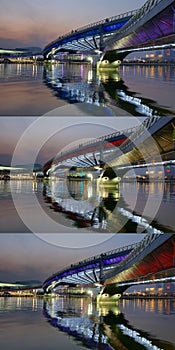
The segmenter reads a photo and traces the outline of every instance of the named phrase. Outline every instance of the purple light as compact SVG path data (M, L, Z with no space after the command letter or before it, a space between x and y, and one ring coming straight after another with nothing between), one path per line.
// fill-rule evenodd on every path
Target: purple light
M125 48L136 47L141 44L147 44L153 40L159 39L166 37L167 35L171 35L174 34L173 27L174 19L174 15L172 6L170 6L150 20L134 31L132 33L132 26L131 29L131 33L117 41L117 34L116 37L116 42L111 46L113 47L108 46L108 50L114 49L120 49Z
M45 281L43 285L44 287L48 286L54 281L59 281L57 280L62 279L65 277L72 276L70 275L76 274L83 271L89 270L100 267L101 261L101 259L98 259L98 261L89 263L88 265L79 266L71 269L70 267L65 271L61 272ZM125 259L128 255L130 251L130 250L126 251L125 250L125 254L119 255L117 256L105 259L103 257L102 262L102 266L106 266L116 264L120 262ZM120 252L119 254L121 254Z

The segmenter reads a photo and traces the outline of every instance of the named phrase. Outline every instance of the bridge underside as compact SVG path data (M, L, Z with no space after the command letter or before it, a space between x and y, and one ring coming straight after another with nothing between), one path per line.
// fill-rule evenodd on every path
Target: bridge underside
M127 29L123 33L114 35L112 39L109 39L106 45L105 49L105 53L102 60L108 60L111 62L124 59L128 54L132 52L136 49L143 49L147 50L151 48L154 49L158 46L171 44L175 44L174 17L174 12L175 12L173 4L172 4L157 14L152 9L152 16L147 15L137 23L132 25ZM151 19L148 18L151 16ZM134 16L133 19L134 22Z
M107 285L120 283L129 282L139 281L151 279L154 280L158 276L165 277L174 276L175 270L175 266L174 268L175 263L174 259L175 255L175 236L171 234L171 237L163 237L162 240L167 240L157 248L153 250L146 255L142 258L134 258L127 263L127 260L125 268L117 269L113 272L113 276L108 275L110 274L105 274L104 280L104 284L108 290Z
M105 45L106 40L120 29L121 27L125 25L135 12L136 11L131 11L130 13L121 15L103 20L97 23L95 23L86 27L75 30L73 30L68 34L64 36L59 38L48 45L44 48L43 52L45 59L49 58L49 57L54 55L59 52L69 52L82 53L80 52L87 53L94 53L97 51L102 50L102 46Z
M116 156L114 160L109 161L109 165L105 165L104 169L109 166L115 171L116 176L122 176L129 170L126 165L131 166L133 163L133 167L141 162L149 162L147 163L171 159L174 159L174 145L175 121L174 117L167 117L165 121L167 124L163 126L157 132L156 130L153 136L148 133L147 138L137 146L137 142L134 144L130 143L127 148L123 149L123 154ZM122 168L125 164L126 168L120 169L120 167ZM162 120L163 123L163 117Z
M156 273L150 274L147 276L146 276L143 278L140 277L136 279L131 280L128 284L126 280L126 283L115 283L104 286L103 293L107 293L112 296L112 295L117 294L121 294L121 295L129 288L135 285L137 286L149 283L148 284L153 283L151 284L159 283L163 279L168 282L171 278L175 276L175 267L172 268L164 270Z
M113 147L113 152L101 154L100 150L88 152L84 149L77 149L77 155L75 151L72 156L64 160L54 164L54 169L57 168L58 172L62 169L73 169L76 171L95 171L96 168L101 168L101 177L108 177L112 179L118 176L121 177L130 169L128 167L136 165L140 163L148 163L170 159L174 159L175 152L174 147L175 121L175 117L162 117L160 120L158 130L155 129L147 131L146 127L146 137L142 140L142 136L135 141L135 144L129 140L127 140L121 144L120 148L116 147ZM46 174L53 161L49 161L45 166L43 170L45 174ZM122 169L123 165L126 167Z

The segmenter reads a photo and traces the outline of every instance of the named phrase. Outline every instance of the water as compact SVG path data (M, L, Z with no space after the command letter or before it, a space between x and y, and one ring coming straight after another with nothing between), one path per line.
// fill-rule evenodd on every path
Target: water
M175 198L175 183L151 182L153 183L122 182L117 186L113 188L107 187L101 187L96 180L90 181L70 181L62 179L58 180L40 181L24 180L0 181L0 205L1 209L0 214L1 227L0 228L1 232L57 232L46 227L50 224L50 218L56 223L62 224L60 233L64 227L64 232L94 232L109 233L124 232L128 233L143 232L156 233L175 232L174 212ZM35 231L37 226L39 231Z
M35 115L42 115L54 109L62 106L66 104L73 104L78 103L80 108L85 108L85 115L129 115L127 114L148 116L155 115L170 115L175 113L175 102L174 98L175 80L175 66L121 66L118 71L99 73L92 69L90 65L76 64L62 64L46 66L40 65L10 64L0 64L0 80L1 84L0 89L1 107L0 114L6 116L14 115L18 116Z
M175 345L174 325L175 317L175 301L166 299L152 300L120 300L119 304L115 305L99 307L90 299L84 298L70 298L62 297L51 299L24 297L0 297L0 313L1 329L0 334L1 348L9 350L13 348L15 350L45 349L50 350L58 348L67 350L90 349L112 350L151 349L173 350Z

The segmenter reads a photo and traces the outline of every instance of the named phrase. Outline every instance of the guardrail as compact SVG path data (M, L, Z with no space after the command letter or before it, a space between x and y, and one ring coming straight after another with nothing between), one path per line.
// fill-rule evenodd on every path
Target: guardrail
M124 260L119 263L118 262L117 269L121 269L120 270L139 255L140 255L143 250L144 250L150 245L157 239L161 236L163 235L161 234L150 234L150 233L146 235L143 240L138 243ZM107 277L107 275L104 275L104 277ZM109 277L107 278L111 278L113 277Z
M133 16L133 17L129 19L129 20L122 28L118 30L117 34L123 34L125 32L134 25L139 22L141 18L142 18L151 11L154 7L158 5L162 0L148 0L140 9L136 11L136 12Z
M76 152L78 148L79 150L91 145L101 143L106 141L104 140L107 140L114 137L117 137L123 134L126 135L130 135L128 140L125 141L120 147L121 151L122 150L128 146L128 144L129 144L135 140L136 140L137 137L142 134L147 130L161 118L162 117L158 117L152 116L154 117L147 117L144 121L143 123L138 126L130 128L120 131L115 132L115 133L99 137L99 138L92 140L89 141L83 144L81 144L75 149L71 149L66 152L62 153L59 154L58 157L62 157L67 155L71 153L69 152Z
M109 139L115 137L117 137L123 134L125 135L129 135L133 132L135 131L136 127L132 127L121 131L116 131L115 133L99 137L99 138L88 141L86 143L80 144L77 147L77 148L68 150L68 151L63 153L61 152L58 156L58 157L62 157L67 155L71 153L69 152L76 152L78 150L85 148L85 147L100 143L104 142Z
M72 270L83 265L85 265L90 262L94 262L93 261L102 259L103 257L107 257L111 255L112 255L128 250L133 250L135 248L136 244L136 243L121 247L120 247L116 249L100 254L96 256L92 257L89 258L71 265L63 269L49 277L44 283L45 284L46 282L60 274L61 274L69 270Z
M147 117L143 123L136 128L134 133L129 137L129 139L124 142L120 147L121 150L124 150L128 145L136 140L138 136L140 136L145 133L146 130L149 130L149 128L159 121L162 117L158 117L155 116L151 117Z
M78 28L77 31L80 32L84 30L98 26L101 26L99 25L107 23L110 22L108 23L122 19L127 17L134 16L137 12L139 10L134 10L126 12L125 13L114 16L101 20L97 22L92 23ZM69 35L71 33L70 31Z
M60 36L55 40L53 41L48 45L44 48L44 50L56 42L60 40L64 39L68 37L72 34L76 34L86 30L86 29L90 29L93 28L98 27L106 23L110 23L116 21L120 19L123 19L127 17L134 16L137 12L139 10L134 10L126 12L125 13L114 16L92 23L89 24L70 31L64 35Z

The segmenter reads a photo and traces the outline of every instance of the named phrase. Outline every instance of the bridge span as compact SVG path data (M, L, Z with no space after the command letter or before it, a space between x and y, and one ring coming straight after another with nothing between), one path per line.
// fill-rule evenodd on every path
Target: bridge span
M83 261L78 262L56 273L48 278L43 284L43 288L46 293L48 293L59 286L63 285L76 287L83 286L87 287L92 286L97 288L101 287L101 293L104 294L106 293L111 296L117 293L121 293L132 285L137 284L171 280L171 281L175 281L175 238L174 234L147 234L139 243L117 249L110 252L100 254L99 256L95 256Z
M175 117L148 117L143 123L136 127L113 133L114 134L107 135L80 145L76 148L60 154L54 159L49 160L44 166L43 169L45 176L50 176L53 174L58 174L64 169L91 169L99 171L98 176L111 179L124 174L131 168L137 167L139 165L149 167L151 163L154 165L162 164L163 160L167 160L169 162L174 160L174 141Z
M59 52L80 53L89 53L93 55L92 61L99 62L99 68L107 69L117 67L126 56L133 51L166 48L175 46L175 0L148 0L140 9L136 10L99 21L77 29L72 31L48 44L43 50L43 53L45 60Z
M136 13L127 23L124 27L119 30L106 44L104 49L105 53L102 60L109 60L109 62L113 62L115 60L122 60L130 53L134 51L157 49L171 47L175 46L175 0L148 0Z
M49 58L49 56L52 56L59 52L77 52L88 53L90 52L99 53L106 40L111 36L129 21L129 19L138 11L134 10L126 13L117 15L109 18L103 19L97 22L90 24L84 26L71 31L63 36L59 36L57 39L50 43L44 48L43 53L45 58Z

